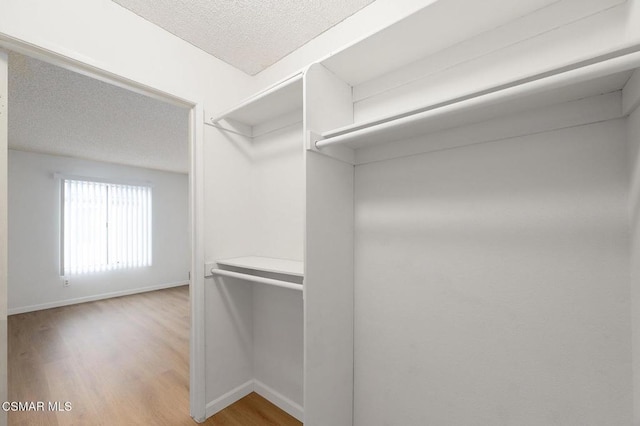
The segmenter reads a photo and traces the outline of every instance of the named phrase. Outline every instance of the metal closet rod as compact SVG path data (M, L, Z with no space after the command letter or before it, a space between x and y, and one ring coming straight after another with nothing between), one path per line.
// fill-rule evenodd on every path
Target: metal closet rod
M258 283L266 284L275 286L285 288L301 291L303 290L303 285L281 280L274 279L268 278L247 274L230 271L221 269L212 268L210 272L213 275L217 275L229 277L242 279Z
M350 131L346 129L343 133L316 141L315 145L319 149L334 145L346 144L356 138L369 136L380 132L408 126L412 123L474 108L491 105L529 95L545 90L551 90L575 83L606 76L618 72L626 71L640 66L640 46L634 46L603 56L574 64L534 76L461 97L425 108L415 110L374 122L369 125L364 123Z

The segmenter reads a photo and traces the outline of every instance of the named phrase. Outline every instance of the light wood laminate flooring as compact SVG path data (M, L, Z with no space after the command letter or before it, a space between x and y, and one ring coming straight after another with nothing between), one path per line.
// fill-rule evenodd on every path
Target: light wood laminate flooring
M188 286L10 316L8 320L8 349L9 401L58 402L62 408L67 401L71 403L71 411L50 411L8 412L9 426L65 425L196 425L189 415L189 330L190 322ZM207 420L204 424L237 426L302 425L298 421L256 394L251 394Z

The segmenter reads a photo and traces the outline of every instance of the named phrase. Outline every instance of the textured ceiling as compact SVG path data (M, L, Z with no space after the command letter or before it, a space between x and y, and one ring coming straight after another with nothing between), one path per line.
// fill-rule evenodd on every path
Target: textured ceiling
M112 0L117 3L212 55L253 76L325 31L375 0L175 0Z
M16 53L11 53L9 59L9 148L68 156L184 173L188 173L188 110L164 103Z

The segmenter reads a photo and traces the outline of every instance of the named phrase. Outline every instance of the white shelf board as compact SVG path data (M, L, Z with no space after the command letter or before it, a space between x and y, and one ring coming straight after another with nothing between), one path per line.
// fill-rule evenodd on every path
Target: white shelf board
M283 259L253 256L217 260L218 265L229 266L257 271L282 274L303 277L304 275L304 266L303 262Z
M235 107L219 115L207 117L206 120L209 124L214 124L220 121L229 119L250 126L255 126L267 122L276 118L293 112L299 109L302 113L303 99L302 92L303 86L302 74L299 73L247 99Z
M505 100L486 102L474 102L483 96L472 97L468 107L458 109L456 104L461 105L466 101L455 100L432 106L426 106L417 111L403 113L390 117L358 123L324 132L322 138L327 139L339 136L348 138L345 145L353 149L411 138L469 124L485 121L508 114L580 99L621 90L632 74L631 69L561 87L538 91L522 96L515 96ZM411 120L411 116L422 116L416 120Z
M428 2L425 7L395 23L325 58L321 63L350 85L355 86L378 77L497 27L513 20L554 4L558 0L521 0L509 3L509 7L505 7L504 0L487 0L480 2L471 2L467 0L440 0Z

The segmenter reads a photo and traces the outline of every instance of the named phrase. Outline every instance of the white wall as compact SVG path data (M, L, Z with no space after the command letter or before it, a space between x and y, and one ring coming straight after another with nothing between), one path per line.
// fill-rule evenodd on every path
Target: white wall
M253 167L253 221L256 226L252 246L254 255L303 261L304 221L304 168L302 134L302 123L300 122L254 139L252 145ZM254 378L296 404L295 413L303 404L303 299L300 291L254 285L252 296ZM214 359L216 354L210 354Z
M295 413L300 411L299 407L303 407L303 352L304 348L303 333L303 299L300 291L266 286L254 285L252 297L253 305L253 357L254 379L296 404L293 409Z
M356 167L355 308L355 425L413 424L458 425L630 425L632 412L630 300L628 282L629 259L627 223L626 129L622 119L424 154Z
M631 295L632 311L631 320L632 324L633 362L634 406L634 425L640 425L640 108L637 108L629 117L627 121L628 127L630 170L630 187L629 204L631 251L630 255L631 263Z
M111 295L126 294L148 289L187 284L191 258L188 234L188 175L56 156L9 150L9 250L8 291L9 313L16 313L90 300ZM60 181L54 178L53 173L59 173L91 177L120 179L135 182L149 182L153 185L152 194L152 244L153 266L145 268L72 276L69 287L63 287L60 277Z

